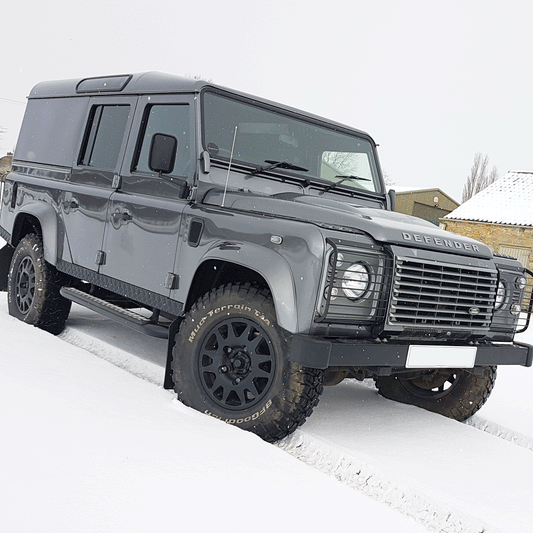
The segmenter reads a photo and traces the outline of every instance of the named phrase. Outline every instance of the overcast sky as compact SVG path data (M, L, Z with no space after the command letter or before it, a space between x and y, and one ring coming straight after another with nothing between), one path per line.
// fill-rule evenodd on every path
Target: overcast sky
M38 81L156 70L181 75L198 75L223 85L297 107L367 131L378 142L382 167L396 186L438 187L458 201L476 152L487 154L502 175L509 170L533 170L533 130L532 9L528 0L443 0L328 0L324 1L276 0L93 0L89 2L51 0L37 3L13 2L2 18L2 74L0 89L0 126L7 130L0 141L0 157L15 147L27 93Z

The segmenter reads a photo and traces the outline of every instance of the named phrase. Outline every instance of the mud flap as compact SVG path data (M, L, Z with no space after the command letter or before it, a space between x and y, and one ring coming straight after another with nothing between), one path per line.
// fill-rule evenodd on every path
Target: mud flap
M0 249L0 291L7 291L8 275L12 257L14 253L14 248L9 245L5 245L4 247Z
M170 327L168 337L168 341L167 354L163 384L164 389L174 389L174 383L172 375L172 366L173 350L176 340L176 336L179 330L183 317L179 317L174 320Z

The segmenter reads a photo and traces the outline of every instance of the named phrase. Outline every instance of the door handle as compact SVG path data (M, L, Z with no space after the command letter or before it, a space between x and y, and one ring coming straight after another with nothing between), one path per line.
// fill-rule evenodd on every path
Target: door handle
M111 222L113 226L117 229L122 225L132 220L133 216L129 212L125 210L121 210L120 208L116 208L115 212L112 213L111 218Z
M63 202L64 209L68 211L71 210L79 208L79 204L77 200L75 199L70 199L72 200L67 200Z

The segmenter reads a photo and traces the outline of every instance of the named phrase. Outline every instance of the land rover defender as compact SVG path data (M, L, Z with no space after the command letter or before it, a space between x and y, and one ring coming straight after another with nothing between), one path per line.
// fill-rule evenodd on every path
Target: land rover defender
M202 81L157 72L39 83L30 93L10 172L6 177L0 217L0 235L8 244L1 252L10 315L55 334L63 330L73 301L149 335L169 338L164 387L174 388L182 403L275 442L300 426L316 406L324 385L334 385L346 378L373 379L381 395L464 421L481 407L493 388L497 365L532 365L533 347L513 340L529 324L531 273L513 258L493 254L485 244L443 230L423 220L394 212L394 193L386 191L373 139L366 133L308 113Z

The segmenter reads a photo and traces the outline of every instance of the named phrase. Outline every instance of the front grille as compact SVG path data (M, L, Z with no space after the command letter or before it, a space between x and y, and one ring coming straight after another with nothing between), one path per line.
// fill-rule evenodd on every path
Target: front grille
M394 275L391 303L388 322L389 326L400 326L410 328L464 330L489 330L497 288L498 272L492 269L450 264L436 261L397 258Z

